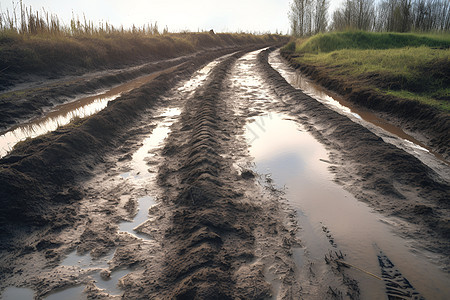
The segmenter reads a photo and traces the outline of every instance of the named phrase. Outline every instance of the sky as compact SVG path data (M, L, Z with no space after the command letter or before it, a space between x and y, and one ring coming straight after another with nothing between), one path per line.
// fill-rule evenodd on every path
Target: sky
M82 18L84 13L86 18L96 23L103 21L118 27L122 24L126 29L133 25L140 26L145 24L158 22L160 30L166 26L173 32L185 30L192 31L213 29L217 32L235 32L239 31L252 32L274 32L288 33L289 27L288 14L291 0L165 0L78 0L74 1L56 0L23 0L24 6L32 6L33 10L45 10L58 15L59 19L68 25L73 14ZM0 5L1 11L12 10L13 0L1 0ZM331 10L335 8L342 0L330 1ZM19 0L14 0L14 5L18 7Z

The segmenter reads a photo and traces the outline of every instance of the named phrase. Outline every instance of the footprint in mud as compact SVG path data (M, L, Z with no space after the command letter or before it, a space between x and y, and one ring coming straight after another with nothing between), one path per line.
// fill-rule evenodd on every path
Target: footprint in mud
M319 223L322 224L322 230L325 234L332 247L337 248L337 244L335 242L333 237L327 227L321 222Z
M384 253L378 248L379 252L377 255L379 264L381 269L382 277L385 283L386 289L386 293L389 300L407 299L422 300L426 299L420 295L411 284L401 273Z

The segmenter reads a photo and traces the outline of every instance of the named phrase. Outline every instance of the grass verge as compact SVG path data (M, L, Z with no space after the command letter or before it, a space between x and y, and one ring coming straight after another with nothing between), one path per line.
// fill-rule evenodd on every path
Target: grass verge
M295 54L294 61L301 65L309 65L326 72L330 77L343 82L347 82L353 87L372 90L381 94L418 102L437 109L445 113L450 113L450 34L431 35L386 33L350 32L320 34L308 39L298 40L287 45L283 50Z

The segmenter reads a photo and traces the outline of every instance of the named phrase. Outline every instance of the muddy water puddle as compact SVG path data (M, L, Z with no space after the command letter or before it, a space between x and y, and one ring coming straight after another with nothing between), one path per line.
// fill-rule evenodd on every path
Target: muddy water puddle
M141 233L135 230L136 228L147 220L148 216L148 211L152 206L156 204L152 196L146 196L138 199L137 204L138 212L131 222L126 221L119 223L119 231L128 233L134 236L143 240L148 240L152 238L145 233Z
M179 108L166 108L154 118L159 120L149 136L143 140L142 144L132 156L130 161L126 163L128 166L129 171L118 175L122 180L126 180L129 185L141 186L143 181L151 181L155 173L149 171L148 163L156 155L156 151L162 146L164 140L170 132L170 126L174 122L181 112ZM135 229L148 220L148 212L149 208L156 204L154 197L149 195L137 198L135 210L137 212L131 219L125 220L119 223L119 233L124 234L128 234L144 243L152 239L152 237ZM61 263L62 266L72 266L81 269L109 269L109 263L112 259L114 255L114 249L110 253L100 258L93 259L89 253L82 255L78 255L76 251L71 252ZM117 286L119 279L128 274L131 271L128 269L113 270L109 278L103 278L98 271L90 275L95 280L95 284L98 288L103 289L111 295L119 295L123 292ZM49 295L46 299L85 299L83 292L85 285L67 288L57 291Z
M285 196L298 213L301 230L299 237L302 241L303 248L298 249L295 253L299 274L303 278L305 295L317 295L317 288L327 288L319 285L326 283L329 276L324 257L330 251L341 251L346 255L345 261L367 272L366 273L353 268L349 271L359 282L362 299L386 299L384 282L367 273L382 276L377 256L380 249L384 252L418 292L428 299L444 299L450 294L449 275L441 271L438 266L429 262L431 254L414 248L411 242L396 235L392 229L401 221L382 216L374 212L365 204L357 200L333 181L333 176L328 169L330 165L328 156L324 147L318 142L297 123L284 115L272 113L250 119L246 129L246 137L250 147L250 154L254 159L256 173L269 178L274 185L285 192ZM307 274L312 269L316 278L312 282Z
M192 80L187 81L182 85L178 87L178 91L183 92L187 97L191 96L200 85L206 80L208 75L212 70L214 67L227 58L236 53L234 52L235 53L228 54L221 57L209 63L195 73L195 75L190 79Z
M98 94L75 100L58 106L48 112L42 117L33 119L23 124L17 125L13 127L6 132L0 135L0 158L6 155L19 142L29 138L34 138L49 132L55 131L58 127L66 125L76 118L84 118L97 113L107 107L108 102L115 100L123 94L139 87L151 81L164 72L171 72L180 66L176 66L169 69L142 76Z
M132 179L139 180L147 178L157 170L151 166L154 166L154 160L157 151L162 146L164 139L170 134L170 127L176 120L181 113L181 108L168 108L157 117L162 119L153 130L149 136L143 140L142 145L133 155L129 164L130 170L119 175L124 179Z
M301 90L310 96L326 105L339 113L347 115L354 121L364 126L379 136L386 142L390 143L414 155L448 181L450 181L450 161L446 160L443 156L435 152L429 147L405 132L400 128L377 116L373 113L362 108L357 107L343 97L324 88L307 78L298 71L290 68L280 56L279 51L275 51L269 55L269 62L273 68L279 72L291 85Z
M16 300L20 299L21 300L30 300L34 299L34 294L33 290L27 288L7 287L3 292L0 296L1 296L1 299L6 300Z

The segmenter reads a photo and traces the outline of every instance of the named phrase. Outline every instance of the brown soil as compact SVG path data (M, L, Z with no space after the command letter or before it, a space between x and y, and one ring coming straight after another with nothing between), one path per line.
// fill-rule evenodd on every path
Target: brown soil
M106 182L90 183L83 179L85 190L66 188L62 185L71 186L83 176L90 174L95 165L111 168L108 161L101 163L101 159L119 143L129 144L119 151L127 153L133 148L133 141L140 131L123 132L123 127L128 122L133 123L133 115L158 105L158 100L149 101L150 92L164 91L182 71L166 76L123 97L104 111L80 124L74 124L42 138L22 145L2 161L2 199L7 200L10 208L2 211L2 231L11 236L2 235L2 247L6 252L12 267L2 264L2 281L6 283L12 280L21 285L14 274L17 270L16 263L30 261L30 255L42 269L54 266L52 271L34 275L31 280L26 274L33 270L25 270L25 283L36 291L39 298L50 291L70 285L70 280L87 284L86 293L93 298L112 298L90 285L89 272L77 272L74 276L72 269L64 266L56 267L61 259L74 244L80 254L89 251L95 257L105 254L112 248L118 247L109 268L113 270L122 266L139 269L120 282L127 299L159 298L176 299L262 299L271 297L272 291L264 276L266 264L271 265L282 282L279 294L286 299L300 298L300 284L295 280L291 246L299 244L296 238L297 228L293 213L286 215L279 199L274 197L269 201L263 201L252 177L245 176L249 171L235 172L229 153L246 150L245 144L236 140L237 130L242 130L246 116L239 120L230 117L232 113L221 95L228 70L244 52L239 52L217 66L205 86L196 90L194 96L186 102L181 119L162 152L165 162L159 167L158 180L164 195L159 204L150 211L153 221L145 223L140 229L162 243L159 256L153 256L148 244L137 243L132 238L116 233L118 199L100 191L106 203L95 203L104 209L85 215L78 202L82 198L98 197L99 186L108 191ZM41 226L41 230L32 229L40 236L21 242L15 238L30 227L24 225ZM27 179L36 182L35 189L25 188ZM116 189L133 193L125 184ZM123 113L128 116L125 120L112 118ZM264 255L264 261L255 255L255 250ZM92 139L83 140L87 131ZM32 170L38 170L43 174L30 174ZM200 66L198 62L186 72ZM59 161L44 161L48 157ZM64 160L63 153L71 155ZM131 210L127 201L126 212ZM204 56L201 61L212 59ZM100 144L105 152L99 150ZM26 195L20 193L27 190Z
M304 74L308 76L321 85L344 96L350 101L363 107L368 108L377 113L382 113L384 118L399 124L405 131L413 133L418 139L431 147L437 152L443 155L446 159L450 159L450 114L441 112L432 107L420 103L416 101L402 99L387 95L383 95L369 87L365 81L352 81L342 78L336 78L330 75L327 68L303 63L299 63L295 60L298 56L288 52L282 51L282 56L287 59L291 66L299 70Z
M33 87L28 87L1 95L0 106L0 130L5 129L24 120L41 115L44 109L69 101L76 98L80 95L97 92L101 90L141 76L163 70L187 61L193 57L201 55L196 52L194 55L182 57L178 59L152 62L140 66L91 74L85 74L80 77L65 77L49 84L37 84Z
M236 127L242 127L242 119L238 124L230 118L232 114L220 93L223 89L223 82L230 67L243 51L227 59L215 68L206 85L196 91L194 96L185 105L180 124L176 124L163 151L165 162L159 169L158 180L160 186L164 189L161 207L167 214L168 227L164 235L165 254L162 274L156 278L155 282L144 287L137 285L125 293L125 298L131 298L140 291L151 297L160 297L170 299L261 299L270 297L271 290L263 275L264 265L255 261L256 228L260 228L267 235L284 239L287 244L295 244L295 238L283 224L265 211L266 205L242 193L242 189L251 189L251 185L239 174L233 171L232 160L224 158L237 149L235 145ZM300 293L293 283L285 287L284 293L294 295ZM294 283L293 272L279 271L289 282ZM280 255L289 261L288 249L277 247ZM277 215L277 205L272 204L272 212ZM285 233L276 235L280 231Z
M211 33L174 33L150 36L129 33L119 34L82 35L68 36L25 35L5 34L0 39L0 91L6 90L20 83L26 83L36 79L45 80L58 78L62 76L73 75L78 76L93 71L113 69L139 65L153 61L165 60L191 54L200 51L207 51L227 47L239 47L255 44L274 44L279 42L286 41L286 37L275 35L268 35L260 36L243 34Z

